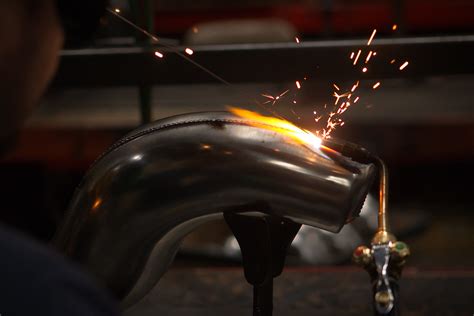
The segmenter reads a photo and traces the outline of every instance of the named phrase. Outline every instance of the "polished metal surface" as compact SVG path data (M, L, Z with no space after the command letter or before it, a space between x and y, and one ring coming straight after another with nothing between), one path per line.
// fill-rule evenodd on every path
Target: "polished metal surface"
M117 143L96 162L76 191L64 222L55 238L55 244L72 259L81 264L108 287L121 301L124 309L134 305L152 289L171 263L183 237L202 223L220 216L225 212L248 212L278 216L333 232L338 232L344 224L358 215L374 176L376 167L355 162L327 148L298 142L284 132L253 125L249 121L226 112L210 112L177 116L158 121L135 131Z

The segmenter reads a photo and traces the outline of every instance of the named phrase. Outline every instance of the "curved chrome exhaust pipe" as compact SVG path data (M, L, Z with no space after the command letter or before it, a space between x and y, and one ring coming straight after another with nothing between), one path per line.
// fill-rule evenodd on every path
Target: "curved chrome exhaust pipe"
M118 142L96 162L76 191L64 222L55 238L55 244L72 259L80 263L108 287L121 300L123 309L133 306L155 286L174 258L182 238L202 223L221 216L225 212L250 212L263 215L272 215L338 233L344 224L357 216L375 174L374 165L355 162L330 149L296 141L281 129L266 128L265 124L255 125L250 121L225 112L211 112L177 116L161 120L134 131Z

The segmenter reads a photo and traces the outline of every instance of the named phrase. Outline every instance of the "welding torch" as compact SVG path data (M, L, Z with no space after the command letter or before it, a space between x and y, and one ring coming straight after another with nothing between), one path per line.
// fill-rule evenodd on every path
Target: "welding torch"
M323 140L322 145L338 152L343 155L361 163L371 163L375 164L378 170L379 178L379 196L378 227L377 231L371 241L371 247L361 246L357 247L353 254L353 261L368 271L373 284L374 297L373 298L375 315L399 315L398 282L406 259L410 253L408 246L404 243L397 240L394 235L388 231L387 216L388 184L388 170L386 165L382 159L357 144L333 138Z
M377 238L383 238L378 241L388 241L391 237L388 232L387 223L386 207L388 198L388 170L386 165L383 160L360 145L334 138L323 139L323 145L328 147L355 161L362 163L374 163L378 169L379 177L379 199L378 222L378 234L381 235Z

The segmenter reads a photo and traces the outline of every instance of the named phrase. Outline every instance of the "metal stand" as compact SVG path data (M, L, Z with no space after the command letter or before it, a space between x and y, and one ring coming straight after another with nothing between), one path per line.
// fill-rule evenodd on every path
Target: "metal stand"
M273 303L273 279L281 274L283 269L287 251L297 233L300 229L301 225L282 218L271 216L260 216L248 215L244 213L239 214L225 213L224 218L231 229L237 240L241 249L244 272L246 280L254 286L253 316L267 316L272 315Z

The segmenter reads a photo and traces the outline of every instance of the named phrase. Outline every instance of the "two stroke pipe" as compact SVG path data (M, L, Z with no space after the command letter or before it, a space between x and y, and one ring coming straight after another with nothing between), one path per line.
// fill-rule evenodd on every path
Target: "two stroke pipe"
M182 238L202 223L221 217L224 212L251 212L260 216L271 215L338 233L344 224L357 217L375 175L375 165L356 162L332 150L297 141L283 130L259 125L226 112L209 112L178 116L158 121L135 131L119 141L94 164L76 191L64 222L54 240L58 248L86 268L121 300L123 309L133 306L154 287L173 260Z

